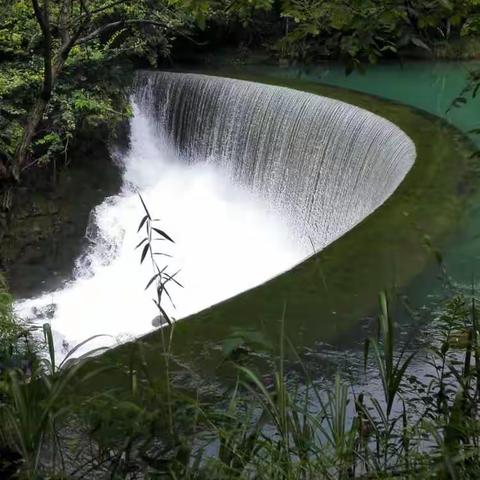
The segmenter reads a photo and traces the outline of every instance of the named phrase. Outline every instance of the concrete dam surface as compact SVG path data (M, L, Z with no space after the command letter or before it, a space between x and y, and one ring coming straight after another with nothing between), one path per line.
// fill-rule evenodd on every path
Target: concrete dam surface
M23 317L42 320L48 311L60 355L91 335L106 334L88 347L116 344L149 332L158 312L145 285L153 273L148 262L140 265L140 252L134 248L142 238L136 228L143 214L138 192L164 229L176 243L162 242L158 248L170 257L159 257L171 271L180 271L177 278L183 286L171 286L172 303L167 300L164 309L175 319L183 318L259 285L293 267L342 236L378 208L398 187L415 162L415 144L400 128L382 117L344 102L292 89L247 81L196 74L161 72L138 72L131 98L134 115L130 122L130 140L128 149L113 153L123 173L123 185L119 194L106 199L92 211L87 233L89 246L76 261L73 277L63 288L17 303L17 310Z

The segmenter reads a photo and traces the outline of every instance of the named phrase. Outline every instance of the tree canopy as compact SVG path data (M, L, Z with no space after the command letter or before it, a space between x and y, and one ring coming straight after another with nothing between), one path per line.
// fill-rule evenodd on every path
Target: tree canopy
M412 46L429 50L435 42L452 40L460 37L479 33L480 24L480 0L352 0L348 1L340 0L284 0L281 15L290 20L290 27L277 46L287 54L304 61L331 56L344 58L350 68L359 67L364 60L374 63L387 54L396 53L402 48Z
M341 59L351 70L411 47L428 51L437 43L478 35L480 31L480 0L168 0L0 0L2 15L0 22L0 179L20 179L21 173L33 166L42 166L60 158L68 162L68 148L80 126L94 129L115 124L130 114L125 88L129 71L140 66L156 67L159 60L170 55L175 42L180 36L196 42L201 32L222 30L206 48L215 49L221 43L228 40L231 26L251 34L254 49L265 48L275 57L303 63L313 62L327 58Z
M196 20L204 15L204 3L193 0L175 0L167 2L151 0L55 0L3 0L3 19L0 24L0 100L0 177L13 176L18 179L22 171L33 164L42 164L61 152L65 152L76 128L81 122L100 123L111 123L128 114L128 104L122 100L122 81L125 65L121 60L138 57L154 66L158 57L168 55L172 40L178 35L186 35Z

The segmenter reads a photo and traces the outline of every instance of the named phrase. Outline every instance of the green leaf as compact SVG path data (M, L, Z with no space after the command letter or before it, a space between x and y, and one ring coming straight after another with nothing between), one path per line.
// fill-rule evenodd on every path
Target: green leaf
M412 43L417 46L430 52L431 52L431 49L424 41L417 37L412 37L411 40Z
M160 276L159 275L158 273L156 274L150 279L145 288L146 291L155 280L156 279Z
M147 218L150 219L152 219L151 218L150 214L142 197L140 193L138 193L140 199L144 209L146 213Z
M145 215L142 219L137 230L137 233L141 230L148 218L149 218L148 215Z

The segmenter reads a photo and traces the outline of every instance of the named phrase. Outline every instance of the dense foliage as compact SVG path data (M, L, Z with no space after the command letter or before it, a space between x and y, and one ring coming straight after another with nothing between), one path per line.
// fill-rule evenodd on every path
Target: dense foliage
M201 12L201 5L190 1L161 2L149 1L56 0L52 1L2 0L2 17L0 25L0 177L6 178L12 175L19 180L21 172L34 164L41 165L60 157L67 159L68 145L80 125L90 127L91 131L102 125L114 125L130 111L122 88L134 59L141 59L142 63L155 66L159 57L168 55L171 42L175 35L182 34Z
M281 15L291 20L287 33L278 46L281 51L302 61L310 61L323 57L343 57L349 68L360 67L362 59L374 63L381 57L409 47L416 47L429 51L438 43L455 41L463 37L478 35L480 24L480 2L476 0L414 0L410 1L384 0L355 0L348 2L340 0L325 1L309 0L285 0Z
M311 63L322 58L342 58L349 69L362 67L365 62L376 62L380 57L397 54L400 50L413 47L427 51L478 35L480 13L478 0L355 0L347 3L342 0L138 0L1 0L0 39L0 179L16 178L33 166L48 166L52 161L68 163L68 148L75 140L78 130L86 130L104 138L112 132L113 126L130 114L124 87L129 78L128 73L136 67L156 66L161 59L169 56L177 38L182 38L184 50L196 43L204 43L202 52L214 50L233 36L241 47L266 48L278 58Z

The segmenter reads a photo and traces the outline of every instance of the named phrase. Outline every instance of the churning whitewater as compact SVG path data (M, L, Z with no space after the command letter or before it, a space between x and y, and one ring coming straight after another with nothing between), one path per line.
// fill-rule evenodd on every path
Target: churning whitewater
M341 102L289 89L203 75L143 72L138 76L132 97L133 115L130 124L130 144L127 152L118 156L123 173L123 187L118 195L107 199L92 212L86 235L91 245L76 262L73 278L62 289L17 303L18 312L26 318L50 318L59 354L94 334L110 335L97 341L104 345L111 345L148 332L158 312L153 300L155 292L144 289L153 272L150 262L140 265L140 252L134 248L143 237L136 230L143 213L139 192L153 215L160 219L159 225L175 240L174 244L158 241L157 250L172 256L158 256L158 263L167 265L170 273L181 271L176 277L184 288L171 284L170 293L174 304L165 299L164 309L174 318L182 318L257 285L293 266L315 251L320 250L350 229L383 203L404 178L415 158L415 147L409 138L393 124L371 113Z

